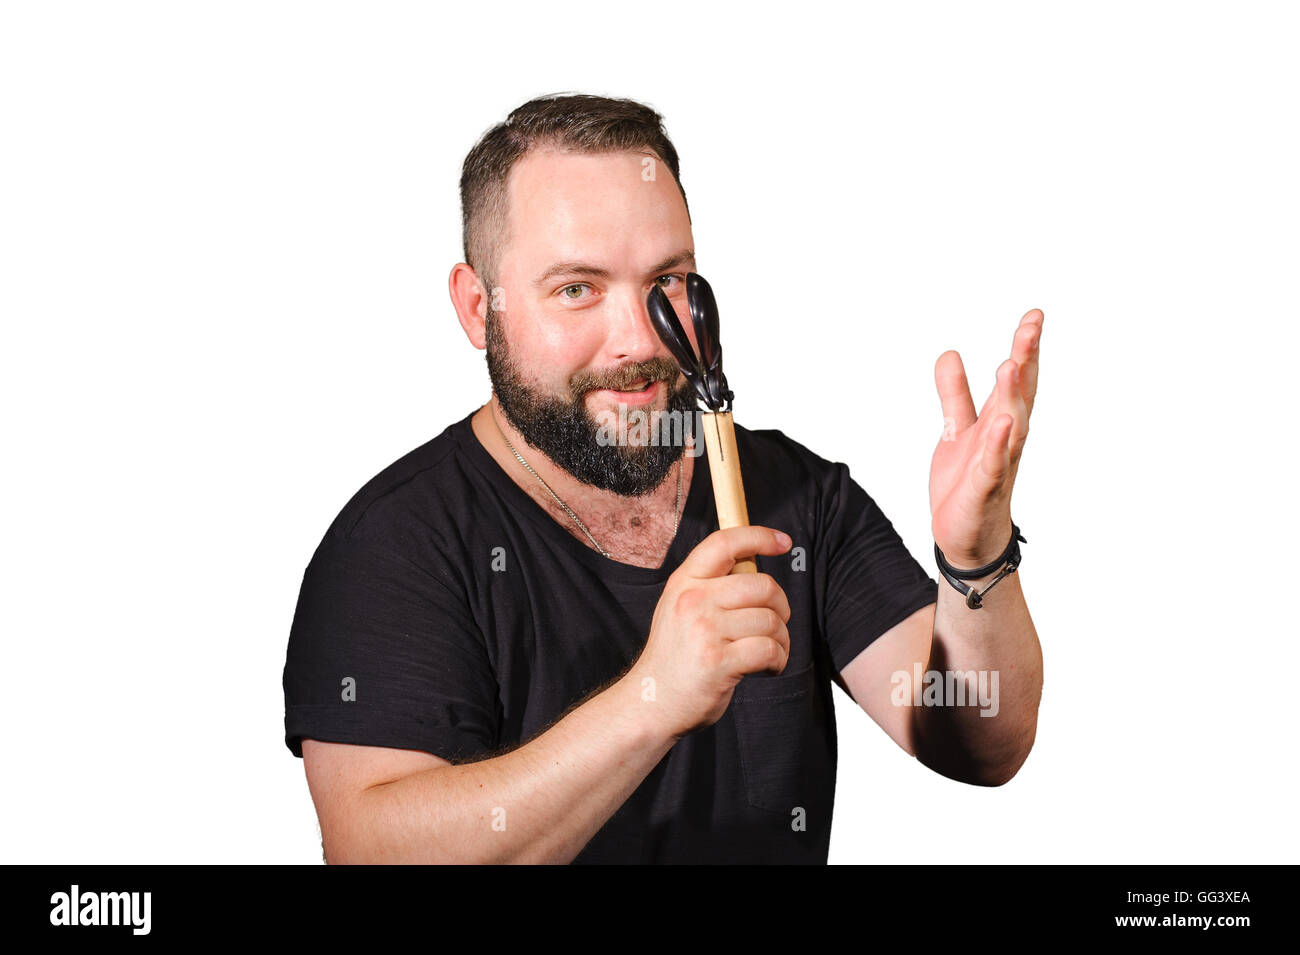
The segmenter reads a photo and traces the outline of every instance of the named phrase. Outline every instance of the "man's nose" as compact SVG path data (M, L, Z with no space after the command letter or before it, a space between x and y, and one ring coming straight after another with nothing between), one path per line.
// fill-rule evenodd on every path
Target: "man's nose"
M620 361L645 361L667 352L651 321L644 297L633 293L623 298L615 312L617 317L611 330L611 350Z

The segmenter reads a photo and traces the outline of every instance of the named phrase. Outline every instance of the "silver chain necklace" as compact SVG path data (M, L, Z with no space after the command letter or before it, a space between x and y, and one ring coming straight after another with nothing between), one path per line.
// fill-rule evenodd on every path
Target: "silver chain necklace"
M583 532L596 550L604 557L611 559L609 554L599 545L586 526L576 514L549 486L545 481L525 460L513 446L498 422L494 410L491 411L494 423L506 444L519 463L533 475L556 502L569 516ZM679 460L678 476L675 509L675 516L673 536L675 538L679 525L682 488L682 461Z

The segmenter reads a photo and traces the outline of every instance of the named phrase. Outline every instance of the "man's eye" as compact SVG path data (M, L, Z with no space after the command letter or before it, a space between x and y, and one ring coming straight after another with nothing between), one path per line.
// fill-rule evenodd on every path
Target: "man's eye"
M562 296L571 300L580 300L582 297L580 291L574 295L575 290L579 290L589 288L585 283L580 283L567 286L561 289Z
M675 274L667 274L659 276L656 280L660 286L666 290L674 290L682 284L682 278ZM677 284L673 285L664 282L665 278Z

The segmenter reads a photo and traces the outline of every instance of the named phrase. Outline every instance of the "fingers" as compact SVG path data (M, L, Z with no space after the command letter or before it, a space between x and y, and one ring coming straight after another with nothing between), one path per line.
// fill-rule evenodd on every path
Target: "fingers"
M733 575L714 579L705 585L714 588L714 598L717 608L724 610L763 607L769 608L777 613L784 622L789 620L791 612L786 593L771 575L764 573Z
M1002 488L1010 470L1011 462L1010 444L1014 421L1011 415L1003 413L994 419L987 432L982 451L975 460L972 471L972 482L977 492L985 499L995 497Z
M1028 411L1023 395L1023 368L1010 358L999 367L997 381L998 400L996 410L1000 413L1009 414L1013 420L1009 438L1011 455L1013 459L1018 456L1028 432Z
M941 355L935 364L935 382L940 397L945 424L945 437L965 429L976 421L976 415L962 361L958 352L950 350Z
M774 529L756 525L723 529L713 532L694 548L678 570L691 577L702 578L722 577L729 574L738 559L758 555L776 555L787 552L793 543L788 535Z
M1017 454L1028 432L1028 410L1022 394L1021 366L1012 358L1008 358L997 367L994 387L980 412L978 423L980 439L987 440L990 426L999 415L1005 414L1011 416L1013 423L1011 438L1012 454Z
M1012 356L998 367L994 389L979 416L977 436L981 444L980 450L971 457L967 473L978 495L985 499L993 497L1003 491L1024 447L1028 432L1029 411L1024 395L1023 366ZM1017 342L1013 343L1013 351L1020 346L1029 347L1033 335L1018 332ZM1022 322L1022 327L1036 328L1032 323Z
M729 611L719 617L719 635L723 640L737 641L757 636L776 640L788 654L790 642L787 624L770 608L763 607Z
M1019 407L1019 403L1023 402L1026 419L1031 411L1037 388L1039 369L1039 354L1044 316L1040 309L1032 309L1023 316L1013 337L1011 357L999 365L995 387L981 408L978 417L982 420L990 407L996 411L1012 411L1011 406ZM1017 387L1016 402L1003 388L1003 376L1013 363L1020 368L1020 377Z
M1039 347L1041 340L1044 317L1042 310L1034 309L1024 314L1013 338L1012 357L1020 366L1021 370L1020 388L1027 412L1031 412L1037 388L1039 368Z
M783 671L788 661L788 647L784 647L777 641L767 636L754 636L735 641L729 644L723 655L724 664L733 672L745 674L768 670L778 674Z

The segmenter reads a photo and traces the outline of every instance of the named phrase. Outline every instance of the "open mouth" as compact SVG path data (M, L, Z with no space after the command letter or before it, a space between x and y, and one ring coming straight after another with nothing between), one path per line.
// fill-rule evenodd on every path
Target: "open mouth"
M617 401L633 404L644 404L654 401L659 394L658 387L660 380L643 378L632 382L623 388L610 388L598 389L595 393L604 395Z

